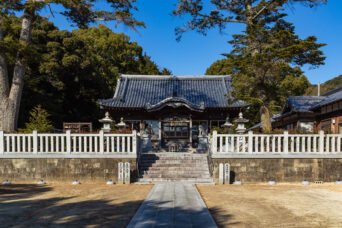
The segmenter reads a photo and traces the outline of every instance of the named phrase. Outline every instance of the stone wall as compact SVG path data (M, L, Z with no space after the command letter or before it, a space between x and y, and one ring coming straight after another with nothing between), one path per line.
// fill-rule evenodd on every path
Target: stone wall
M42 179L48 183L59 182L70 182L76 179L82 183L93 182L100 182L102 183L111 179L116 182L118 178L118 162L130 162L131 176L131 180L137 175L136 170L136 159L99 158L22 158L20 159L0 159L0 182L7 179L14 183L24 182L29 183L35 182L40 179Z
M331 182L342 179L342 159L330 159L326 158L322 159L299 159L295 158L271 159L248 159L242 158L226 159L212 159L213 165L213 171L214 181L218 184L219 170L219 163L229 163L230 165L231 182L235 180L240 180L244 182L266 182L270 180L274 180L278 182L300 182L305 179L311 181L318 181Z

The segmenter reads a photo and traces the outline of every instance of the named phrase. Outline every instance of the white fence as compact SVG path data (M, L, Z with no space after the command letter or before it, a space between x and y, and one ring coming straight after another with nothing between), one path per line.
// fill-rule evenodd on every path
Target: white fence
M289 134L285 130L284 134L253 134L253 132L248 132L248 134L218 134L214 130L211 140L211 149L212 157L270 157L331 157L342 158L342 148L341 146L342 134L326 134L322 131L317 134Z
M131 134L105 134L102 130L97 134L80 134L72 133L69 131L63 134L38 134L36 130L31 134L6 134L2 131L0 131L0 158L36 157L44 157L48 158L53 157L71 157L75 158L82 157L88 158L97 157L109 157L132 158L136 158L139 143L137 142L138 138L136 130Z

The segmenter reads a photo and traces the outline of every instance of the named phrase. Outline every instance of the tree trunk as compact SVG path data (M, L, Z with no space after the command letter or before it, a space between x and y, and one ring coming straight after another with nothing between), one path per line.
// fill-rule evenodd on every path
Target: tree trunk
M16 115L15 117L16 112L16 108L14 104L7 98L7 99L2 100L0 106L0 130L3 130L7 132L13 132L15 129L15 125Z
M5 55L4 51L0 51L0 81L2 85L0 87L0 130L3 130L9 132L13 131L17 128L17 124L20 106L22 92L24 81L24 77L26 69L26 64L23 60L23 53L20 51L18 51L16 62L14 68L13 77L10 92L8 86L8 75L7 71ZM31 40L31 36L32 26L34 18L34 9L30 8L25 10L22 21L22 26L20 36L20 43L23 45L28 45ZM0 33L0 40L2 37L2 33Z
M262 131L265 133L270 133L272 131L272 127L270 115L269 109L266 107L268 106L262 105L260 109L261 120L262 126Z

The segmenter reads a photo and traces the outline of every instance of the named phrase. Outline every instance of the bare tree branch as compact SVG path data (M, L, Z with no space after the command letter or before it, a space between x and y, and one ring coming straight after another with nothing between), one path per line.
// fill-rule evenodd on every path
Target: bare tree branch
M262 9L257 12L253 17L253 20L256 18L266 9L273 3L276 1L274 0L269 1L263 8L262 6Z

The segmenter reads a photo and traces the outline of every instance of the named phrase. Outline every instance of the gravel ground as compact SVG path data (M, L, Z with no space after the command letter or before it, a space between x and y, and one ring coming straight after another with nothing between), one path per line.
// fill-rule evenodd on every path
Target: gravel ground
M197 186L210 211L219 227L267 227L271 228L276 227L298 227L302 228L325 227L342 227L342 186L331 184L313 184L306 186L295 184L278 184L274 186L270 186L265 184L248 184L240 186L233 185L201 186Z
M45 185L41 186L37 185L22 184L16 185L0 186L0 227L125 227L133 216L151 189L153 185L123 185L87 184L75 185L67 184Z

